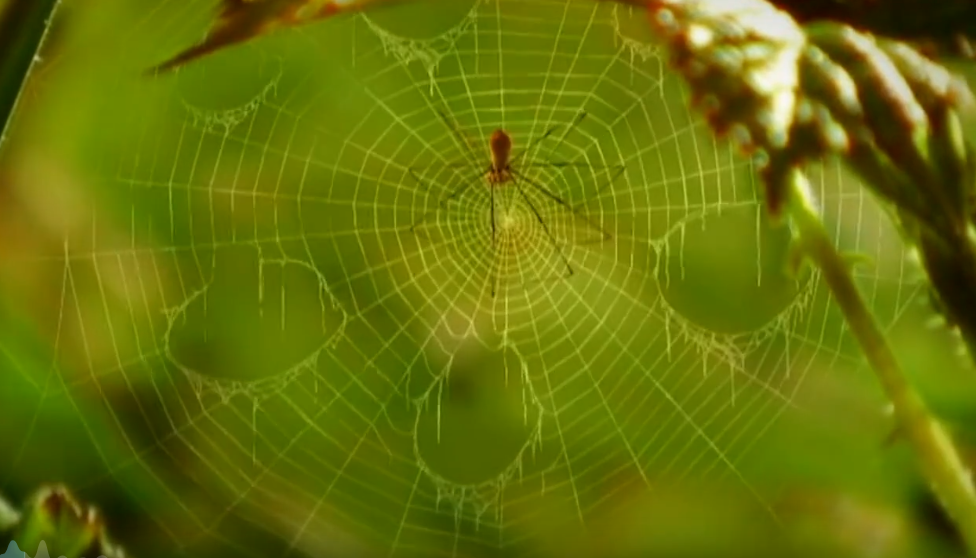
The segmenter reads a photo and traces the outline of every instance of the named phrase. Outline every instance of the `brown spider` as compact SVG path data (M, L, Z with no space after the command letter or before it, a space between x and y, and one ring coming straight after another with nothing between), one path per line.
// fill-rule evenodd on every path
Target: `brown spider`
M458 165L447 164L450 168L474 166L478 171L477 176L484 177L489 186L491 215L492 249L496 247L497 227L495 211L495 189L509 183L513 184L536 218L566 267L568 277L575 274L571 264L536 206L521 187L523 183L534 189L569 211L576 217L601 233L601 241L610 240L612 236L540 182L525 175L521 170L528 167L547 167L561 169L574 167L591 169L598 167L606 171L613 171L607 184L600 191L616 182L625 169L623 164L601 167L577 161L547 162L530 162L512 167L515 163L558 130L559 125L551 127L516 155L512 156L513 140L504 129L496 129L488 139L490 161L486 168L479 165L476 151L459 129L443 112L437 111L440 118L468 151L471 162ZM436 208L423 216L409 228L411 232L451 201L463 193L478 181L465 179L459 187L442 197ZM563 139L583 121L588 113L580 112L563 135ZM496 295L497 270L493 267L491 297ZM425 185L412 167L407 170L420 185Z

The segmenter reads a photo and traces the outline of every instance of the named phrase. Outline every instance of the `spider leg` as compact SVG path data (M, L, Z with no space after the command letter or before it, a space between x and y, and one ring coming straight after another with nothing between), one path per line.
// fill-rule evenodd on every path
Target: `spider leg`
M469 162L470 166L478 166L477 162L479 159L477 152L470 139L462 132L460 127L454 119L448 116L445 112L438 108L436 112L442 122L452 133L456 140L464 150Z
M512 173L513 181L518 191L530 208L556 250L560 256L568 271L567 277L573 275L574 271L567 258L547 225L539 212L529 197L525 193L520 184L520 175Z
M510 163L515 162L538 147L540 143L551 136L562 124L558 124L552 126L531 142L528 146L513 157ZM584 111L580 111L571 123L566 131L561 137L559 141L553 149L561 145L570 132L572 132L586 117L588 113Z
M626 169L625 164L609 165L592 165L588 163L573 161L559 161L555 162L525 163L521 168L527 168L550 167L559 169L572 168L577 168L598 169L606 171L613 171L608 181L597 189L592 197L594 197L602 193L614 184L623 174Z
M426 213L417 221L412 224L409 229L411 232L415 232L416 228L441 209L450 201L456 198L473 185L477 181L464 179L460 186L442 197L439 201L437 207ZM422 187L424 183L416 174L412 168L408 168L408 172Z
M577 128L588 115L587 111L580 110L577 115L559 139L557 143L552 149L553 151L562 145L568 135Z
M433 162L422 165L415 165L410 167L409 170L414 171L418 169L423 169L423 170L435 167L441 167L451 169L460 169L469 168L472 166L470 162L464 161L457 161L445 162L442 161L438 162Z
M588 224L592 228L600 232L603 236L604 241L610 240L613 236L606 231L560 197L552 192L542 184L516 171L512 171L513 174L540 192L568 210L575 216Z
M496 295L498 266L497 261L496 225L495 212L495 190L496 184L493 183L489 185L490 189L491 205L491 219L492 241L492 265L491 286L491 295L493 299Z
M491 221L492 241L492 247L494 251L496 244L496 231L495 208L495 185L491 183L490 188L490 203L491 207L490 212Z
M623 174L626 168L624 164L619 164L608 168L613 168L614 172L609 181L601 187L597 189L594 195L599 195L605 190L612 186Z
M623 173L627 167L623 164L601 166L575 161L557 161L555 162L528 163L522 167L550 167L562 169L567 168L580 168L610 170L614 171L607 183L597 189L595 194L601 193L615 183Z

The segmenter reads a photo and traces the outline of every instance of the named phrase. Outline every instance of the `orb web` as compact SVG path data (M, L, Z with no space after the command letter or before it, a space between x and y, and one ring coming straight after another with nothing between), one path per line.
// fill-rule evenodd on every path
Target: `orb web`
M395 555L532 553L536 528L553 520L583 526L622 496L621 475L635 478L643 490L673 479L722 478L738 486L771 515L767 487L744 458L762 449L763 433L792 403L805 376L818 367L857 357L816 274L785 278L787 232L765 224L751 165L713 137L688 109L683 89L641 30L642 13L586 0L478 0L443 33L427 38L400 36L370 16L328 21L215 55L175 75L137 81L123 73L103 82L124 92L127 102L88 100L111 129L96 134L89 227L67 233L64 252L48 259L64 264L63 323L84 348L65 358L65 384L74 397L101 401L132 454L110 470L147 470L175 505L156 519L175 544L191 548L216 539L258 556L226 534L235 521L250 521L284 541L284 552L368 548ZM858 278L885 322L892 323L915 294L901 261L882 248L890 234L857 186L828 164L817 177L818 193L840 244L877 258ZM124 70L158 57L160 46L196 35L203 13L176 2L161 1L134 22L118 54ZM525 179L488 187L488 136L503 128L515 143L512 167ZM446 17L420 5L402 8L405 19Z

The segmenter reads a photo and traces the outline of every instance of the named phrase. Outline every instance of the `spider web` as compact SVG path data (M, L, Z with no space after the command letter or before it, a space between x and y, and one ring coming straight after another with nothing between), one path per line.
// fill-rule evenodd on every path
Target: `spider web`
M857 358L816 274L785 278L787 233L765 223L751 166L713 138L688 110L680 80L665 72L661 55L650 46L641 13L590 1L478 1L453 10L417 6L329 22L216 55L172 77L114 83L134 95L129 104L99 107L122 124L101 134L91 221L65 238L61 303L63 337L82 340L63 381L73 397L99 400L131 450L131 459L109 463L113 476L136 468L149 471L173 505L154 517L174 543L191 549L215 536L254 556L246 541L225 539L235 521L251 521L286 541L288 551L357 550L365 539L389 555L532 554L535 525L551 520L582 527L629 490L682 479L719 478L739 486L771 515L767 488L748 459L813 369ZM891 324L915 295L875 209L835 167L826 167L818 177L819 193L840 244L876 258L859 279L882 320ZM508 184L496 190L503 225L492 248L489 194L482 175L489 152L471 154L436 113L447 114L479 149L496 127L509 131L517 152L555 124L565 127L524 156L522 169L612 235L609 241L588 242L594 231L550 199L526 190L558 242L553 246L525 199ZM136 19L127 42L143 31L157 46L119 55L125 71L159 56L159 42L177 47L207 24L208 11L189 3L157 2ZM413 233L407 229L463 181L477 182ZM404 21L429 21L435 33L419 38ZM582 110L587 115L572 133L562 133ZM575 272L564 278L560 249Z

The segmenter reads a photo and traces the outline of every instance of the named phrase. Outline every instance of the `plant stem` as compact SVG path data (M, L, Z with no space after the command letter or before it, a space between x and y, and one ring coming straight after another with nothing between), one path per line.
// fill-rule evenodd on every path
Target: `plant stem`
M38 52L50 28L51 20L61 0L9 0L0 14L0 148L2 146L7 134L12 116L17 105L28 76L38 59Z
M789 217L799 248L820 270L836 301L892 404L899 432L912 446L920 462L922 472L939 501L958 529L971 555L976 556L976 493L971 476L946 430L930 413L918 394L907 381L891 349L856 287L849 263L835 248L816 209L806 176L798 169L794 169L790 178L792 200L788 204Z

